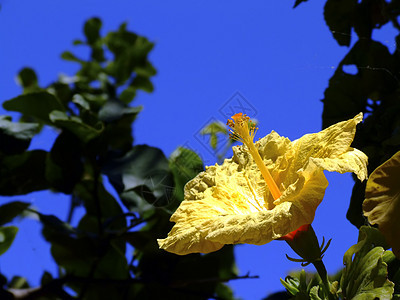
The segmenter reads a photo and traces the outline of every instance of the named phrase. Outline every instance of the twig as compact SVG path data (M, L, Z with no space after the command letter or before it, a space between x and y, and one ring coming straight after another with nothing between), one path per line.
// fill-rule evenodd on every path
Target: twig
M252 279L259 278L259 276L251 276L247 274L243 276L234 276L226 278L210 278L198 279L176 282L170 284L154 281L145 280L140 278L117 279L101 278L81 277L70 275L60 278L54 279L45 285L34 288L22 289L9 289L8 292L12 293L16 300L33 300L39 297L54 295L58 296L63 300L70 300L75 299L63 290L63 286L67 283L72 283L77 282L86 284L78 298L81 299L90 285L130 285L138 283L147 284L154 283L166 286L175 290L186 293L193 293L193 291L183 289L181 288L191 284L212 283L210 282L218 283L227 282L232 280L245 279ZM94 263L90 273L94 273L97 263ZM217 299L219 298L208 295L209 299Z

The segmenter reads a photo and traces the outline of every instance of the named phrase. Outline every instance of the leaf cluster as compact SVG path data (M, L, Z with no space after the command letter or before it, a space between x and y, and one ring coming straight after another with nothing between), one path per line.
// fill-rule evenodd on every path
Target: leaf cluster
M334 38L340 46L351 46L352 39L356 39L349 51L337 66L322 99L324 106L322 118L324 128L340 121L347 120L362 111L365 115L365 120L357 129L353 146L367 154L369 161L368 170L370 174L380 165L400 149L399 125L400 121L400 99L399 95L400 56L399 51L400 31L400 26L398 22L400 2L396 0L387 1L383 0L326 0L324 8L324 18ZM365 184L356 179L347 216L351 223L358 227L367 223L362 213L362 203L365 197ZM382 27L392 25L399 34L392 38L397 47L393 53L382 43L373 39L373 33ZM295 1L297 5L304 1Z
M63 220L57 216L44 214L30 207L29 203L15 201L0 206L0 226L10 222L18 215L35 214L43 226L42 236L51 246L51 253L59 268L59 276L55 278L45 271L39 287L30 287L23 277L6 278L1 275L0 299L150 299L232 299L232 292L222 283L237 278L232 247L227 247L217 253L202 255L177 256L158 249L156 239L167 235L172 225L169 221L171 214L183 199L183 185L203 169L203 163L197 154L187 149L179 148L168 159L159 148L146 145L134 145L132 126L142 107L131 105L139 90L153 92L151 78L157 72L148 59L153 44L147 39L128 30L125 23L119 29L102 36L100 19L92 18L84 24L85 40L75 40L73 45L89 48L89 57L84 60L68 50L61 55L63 59L79 64L79 69L73 77L61 76L58 80L46 87L39 86L37 75L30 67L22 69L17 78L23 89L23 94L2 103L6 110L20 113L21 119L16 123L8 116L0 116L0 195L15 196L43 190L52 190L54 199L60 192L70 196L71 206L67 219ZM30 142L43 130L55 131L57 136L49 151L29 148ZM17 226L0 227L0 255L9 248L17 232ZM79 205L86 212L76 225L72 221L75 210Z
M400 265L398 260L391 251L386 250L388 247L379 231L375 228L364 226L360 228L358 243L349 248L344 255L343 261L344 269L330 278L330 291L333 299L355 299L359 300L376 299L392 299L392 296L397 297L397 291L395 287L398 283L400 271ZM326 299L320 277L316 274L307 274L303 269L302 271L288 276L281 282L290 296L285 299L283 295L280 299L315 300L319 300Z

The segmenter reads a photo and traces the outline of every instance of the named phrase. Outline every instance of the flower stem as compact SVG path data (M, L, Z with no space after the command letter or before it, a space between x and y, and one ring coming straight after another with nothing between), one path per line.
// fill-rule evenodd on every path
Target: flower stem
M335 299L334 295L330 292L330 283L329 283L327 271L323 262L321 261L323 260L317 260L312 263L316 269L323 283L325 293L328 297L329 300L335 300Z

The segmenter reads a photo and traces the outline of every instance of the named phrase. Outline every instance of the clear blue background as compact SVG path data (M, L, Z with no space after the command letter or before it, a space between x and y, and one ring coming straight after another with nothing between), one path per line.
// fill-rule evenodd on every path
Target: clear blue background
M72 39L83 38L82 28L85 20L96 15L103 20L103 34L115 29L126 20L129 29L147 37L156 44L149 58L159 72L154 78L155 92L151 94L140 93L133 104L142 104L144 109L134 126L135 144L145 143L162 149L168 157L178 145L184 145L198 152L207 164L216 163L212 154L197 132L211 119L226 121L220 111L236 105L234 96L237 92L245 98L241 103L254 108L253 116L259 121L258 138L273 130L293 140L307 133L320 131L323 93L338 63L349 49L338 46L323 19L323 1L310 1L293 10L294 0L244 1L180 1L76 0L62 1L0 0L0 102L17 96L21 91L15 82L15 76L22 67L29 66L36 70L42 87L50 84L61 72L72 76L79 66L59 59L63 50L75 51L84 58L89 54L85 49L72 46ZM270 293L283 289L278 280L292 270L300 268L299 264L287 261L284 254L295 255L284 242L275 241L263 246L239 245L234 249L240 274L260 275L259 279L236 280L230 283L237 297L245 299L259 299ZM332 274L341 268L343 253L357 240L357 231L345 218L351 192L352 182L351 176L326 173L330 183L324 200L317 211L313 226L319 237L334 238L324 260L328 270ZM0 271L8 276L17 275L26 276L32 285L38 285L43 269L57 275L56 265L51 258L48 245L41 240L40 225L36 220L29 219L15 223L20 227L20 231L10 251L0 257ZM65 219L69 202L67 196L43 192L16 198L29 201L43 213L53 213ZM394 51L394 30L387 24L373 37ZM47 131L31 144L31 149L48 149L57 133ZM2 202L9 201L8 197L2 197ZM357 40L355 33L352 42ZM9 114L1 109L2 114Z

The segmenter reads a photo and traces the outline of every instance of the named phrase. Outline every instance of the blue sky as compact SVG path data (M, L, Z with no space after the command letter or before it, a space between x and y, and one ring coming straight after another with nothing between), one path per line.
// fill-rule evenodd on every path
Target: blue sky
M293 140L307 133L316 132L321 129L322 100L324 91L339 62L349 50L335 42L323 19L323 1L309 1L292 10L294 0L246 1L127 1L79 0L61 1L0 0L0 102L18 95L21 91L15 82L16 73L23 67L28 66L36 70L41 85L45 86L56 79L60 73L71 75L78 69L73 63L61 61L60 54L65 50L75 51L84 57L88 53L83 49L72 46L72 40L83 37L82 28L84 21L93 16L101 17L103 24L103 34L115 29L123 22L127 21L129 29L147 37L156 44L149 58L159 72L154 78L155 92L151 94L140 93L133 104L140 104L145 107L134 126L135 144L145 143L162 149L168 157L178 145L184 145L200 153L206 163L215 163L213 156L197 132L211 119L226 121L225 112L243 106L259 121L258 138L273 130ZM259 275L261 279L239 280L231 283L237 297L245 299L258 299L283 288L278 279L301 265L286 260L284 253L295 256L284 242L275 241L264 246L242 245L236 247L237 264L241 274ZM324 200L317 211L313 227L319 237L334 238L324 260L329 272L335 273L342 265L342 255L357 240L357 231L345 218L353 183L350 175L327 174L330 183ZM32 284L37 284L44 269L57 274L47 246L40 242L40 227L36 220L25 220L20 223L21 229L11 250L0 258L0 271L9 276L17 274L27 276ZM35 193L22 198L46 213L55 213L65 218L69 198L61 195L45 193ZM376 37L393 52L394 46L392 25L385 25ZM55 134L48 131L32 144L31 148L48 148Z

